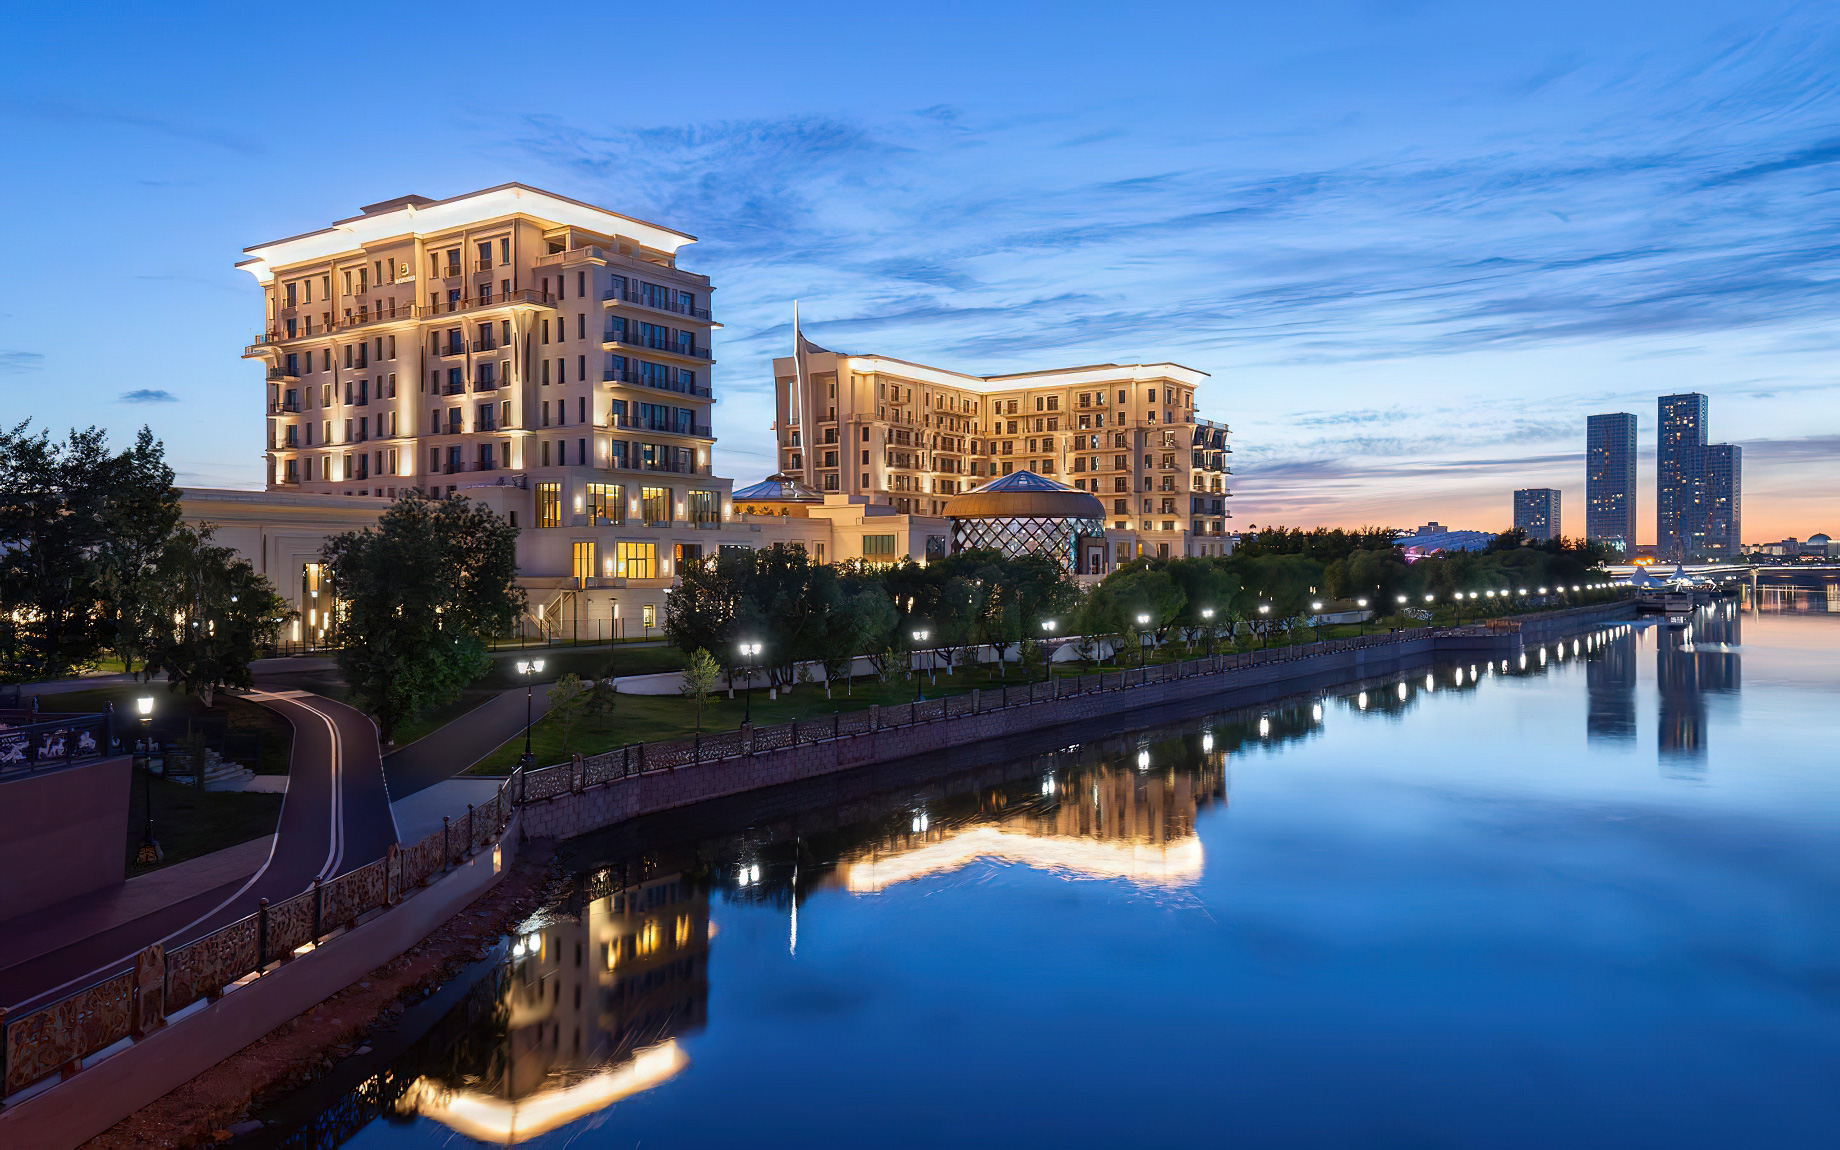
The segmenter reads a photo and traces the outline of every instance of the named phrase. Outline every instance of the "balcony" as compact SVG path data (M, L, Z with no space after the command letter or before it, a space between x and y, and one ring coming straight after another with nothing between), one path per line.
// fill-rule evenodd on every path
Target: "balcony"
M711 314L709 310L676 304L669 305L648 301L640 293L610 288L602 294L603 301L630 304L656 311L685 316L699 321L711 322Z
M269 403L268 408L268 414L272 415L291 414L299 414L302 410L297 402L290 403L283 402L279 403Z
M468 296L452 302L444 302L436 307L424 307L424 313L430 316L452 314L464 311L498 308L522 304L549 307L554 307L554 297L548 293L535 289L519 289L488 298Z
M643 342L633 333L612 329L603 333L603 345L619 346L651 353L706 362L712 361L712 354L709 348L658 346Z
M444 466L443 473L449 475L473 472L480 472L495 471L499 469L495 461L489 462L473 461L471 462L448 463Z
M267 380L271 382L296 382L300 378L298 374L288 372L279 368L269 368L266 374Z
M685 385L673 383L659 383L646 380L640 373L627 369L606 368L603 372L603 382L618 383L681 394L704 399L712 398L712 389L699 385Z
M463 381L459 383L450 383L444 384L442 389L441 394L447 396L462 395L466 393L466 386Z

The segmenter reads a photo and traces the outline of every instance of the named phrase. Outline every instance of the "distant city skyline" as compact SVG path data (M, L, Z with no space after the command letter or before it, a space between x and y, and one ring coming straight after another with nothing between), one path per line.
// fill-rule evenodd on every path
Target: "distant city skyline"
M1181 13L1182 40L1208 46L1207 67L1169 67L1163 41L1119 37L1115 10L980 5L976 38L932 8L807 4L797 16L714 0L697 11L695 74L666 100L633 101L629 84L470 87L387 116L364 85L332 85L302 114L283 114L254 74L224 62L257 59L300 34L295 13L194 4L183 21L162 10L43 8L13 21L1 94L16 151L34 158L0 193L17 221L10 254L33 273L0 283L0 389L6 415L52 429L101 424L123 445L143 421L165 440L184 484L259 487L260 367L239 358L259 296L232 264L249 239L320 227L329 205L448 196L517 179L696 235L683 266L716 280L717 469L749 483L774 470L772 359L790 351L789 301L801 299L806 334L822 346L992 374L1085 364L1171 361L1208 374L1198 405L1233 428L1235 523L1401 527L1437 520L1500 531L1512 521L1504 488L1554 486L1582 505L1580 424L1593 413L1642 410L1660 393L1703 392L1718 406L1720 441L1743 447L1744 530L1756 540L1836 530L1831 493L1840 483L1840 375L1831 366L1840 312L1840 198L1832 197L1840 14L1802 5L1627 4L1192 6ZM380 6L342 57L345 75L399 75L426 13ZM566 6L552 15L582 43L618 40L629 14ZM873 84L817 85L787 60L875 59ZM70 302L94 290L100 252L117 306L103 326ZM441 13L458 28L503 14L462 0ZM1652 444L1637 459L1640 488L1655 482ZM1636 543L1654 543L1645 503ZM1092 84L1095 67L1133 82Z

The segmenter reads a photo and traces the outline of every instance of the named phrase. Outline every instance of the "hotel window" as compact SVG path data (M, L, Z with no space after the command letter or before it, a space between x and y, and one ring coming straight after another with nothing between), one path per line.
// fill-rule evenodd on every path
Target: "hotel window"
M561 526L562 510L561 484L557 482L542 482L537 484L535 496L537 515L537 526L541 528L552 528Z
M622 525L625 521L624 515L625 511L623 487L618 485L591 483L586 485L586 504L590 525Z
M656 545L652 543L631 543L621 542L616 545L616 575L625 578L653 578L656 562Z
M687 497L688 519L692 524L702 526L713 526L719 523L719 508L716 491L691 491Z
M642 604L642 626L648 628L657 627L656 604ZM652 949L656 946L655 942L657 927L657 923L647 923L647 937L653 940Z
M572 546L572 571L579 585L585 585L586 580L593 578L596 573L596 544L591 541L575 541Z
M895 536L891 534L867 535L862 537L863 554L864 558L885 557L892 557L895 553Z
M641 509L643 522L648 526L669 525L671 521L671 491L667 488L645 487L641 489Z

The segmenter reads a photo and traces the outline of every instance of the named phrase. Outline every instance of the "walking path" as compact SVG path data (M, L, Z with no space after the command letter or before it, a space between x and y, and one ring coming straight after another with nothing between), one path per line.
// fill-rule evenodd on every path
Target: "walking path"
M522 735L526 720L526 689L514 688L504 691L420 739L390 753L383 760L383 769L392 798L400 800L461 773L511 738ZM533 722L548 711L547 685L536 684L530 695L529 716Z
M293 767L276 834L36 913L24 933L9 923L0 940L0 1002L10 1009L37 1006L127 967L145 946L162 940L170 949L254 912L263 897L274 903L310 888L315 878L329 878L380 859L397 839L373 724L361 711L302 691L255 691L246 696L281 713L295 728Z

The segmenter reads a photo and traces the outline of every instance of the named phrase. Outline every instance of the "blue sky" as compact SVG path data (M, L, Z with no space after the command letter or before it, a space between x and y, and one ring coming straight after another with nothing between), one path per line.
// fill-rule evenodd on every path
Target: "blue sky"
M1570 531L1582 528L1582 420L1593 411L1635 410L1651 458L1657 393L1708 391L1714 437L1746 445L1746 538L1840 530L1840 328L1840 9L1804 4L1563 3L1123 4L927 4L579 6L52 6L9 16L0 99L13 161L1 186L12 274L0 280L0 415L51 425L154 426L188 483L241 486L260 483L261 375L237 354L261 321L254 283L231 267L245 245L310 229L397 194L450 195L515 179L698 234L683 262L716 280L719 469L748 482L771 467L769 358L787 348L794 296L817 342L985 374L1102 361L1173 360L1212 373L1203 406L1235 427L1237 523L1505 526L1514 486L1560 486ZM1653 489L1643 490L1642 538L1652 537Z

